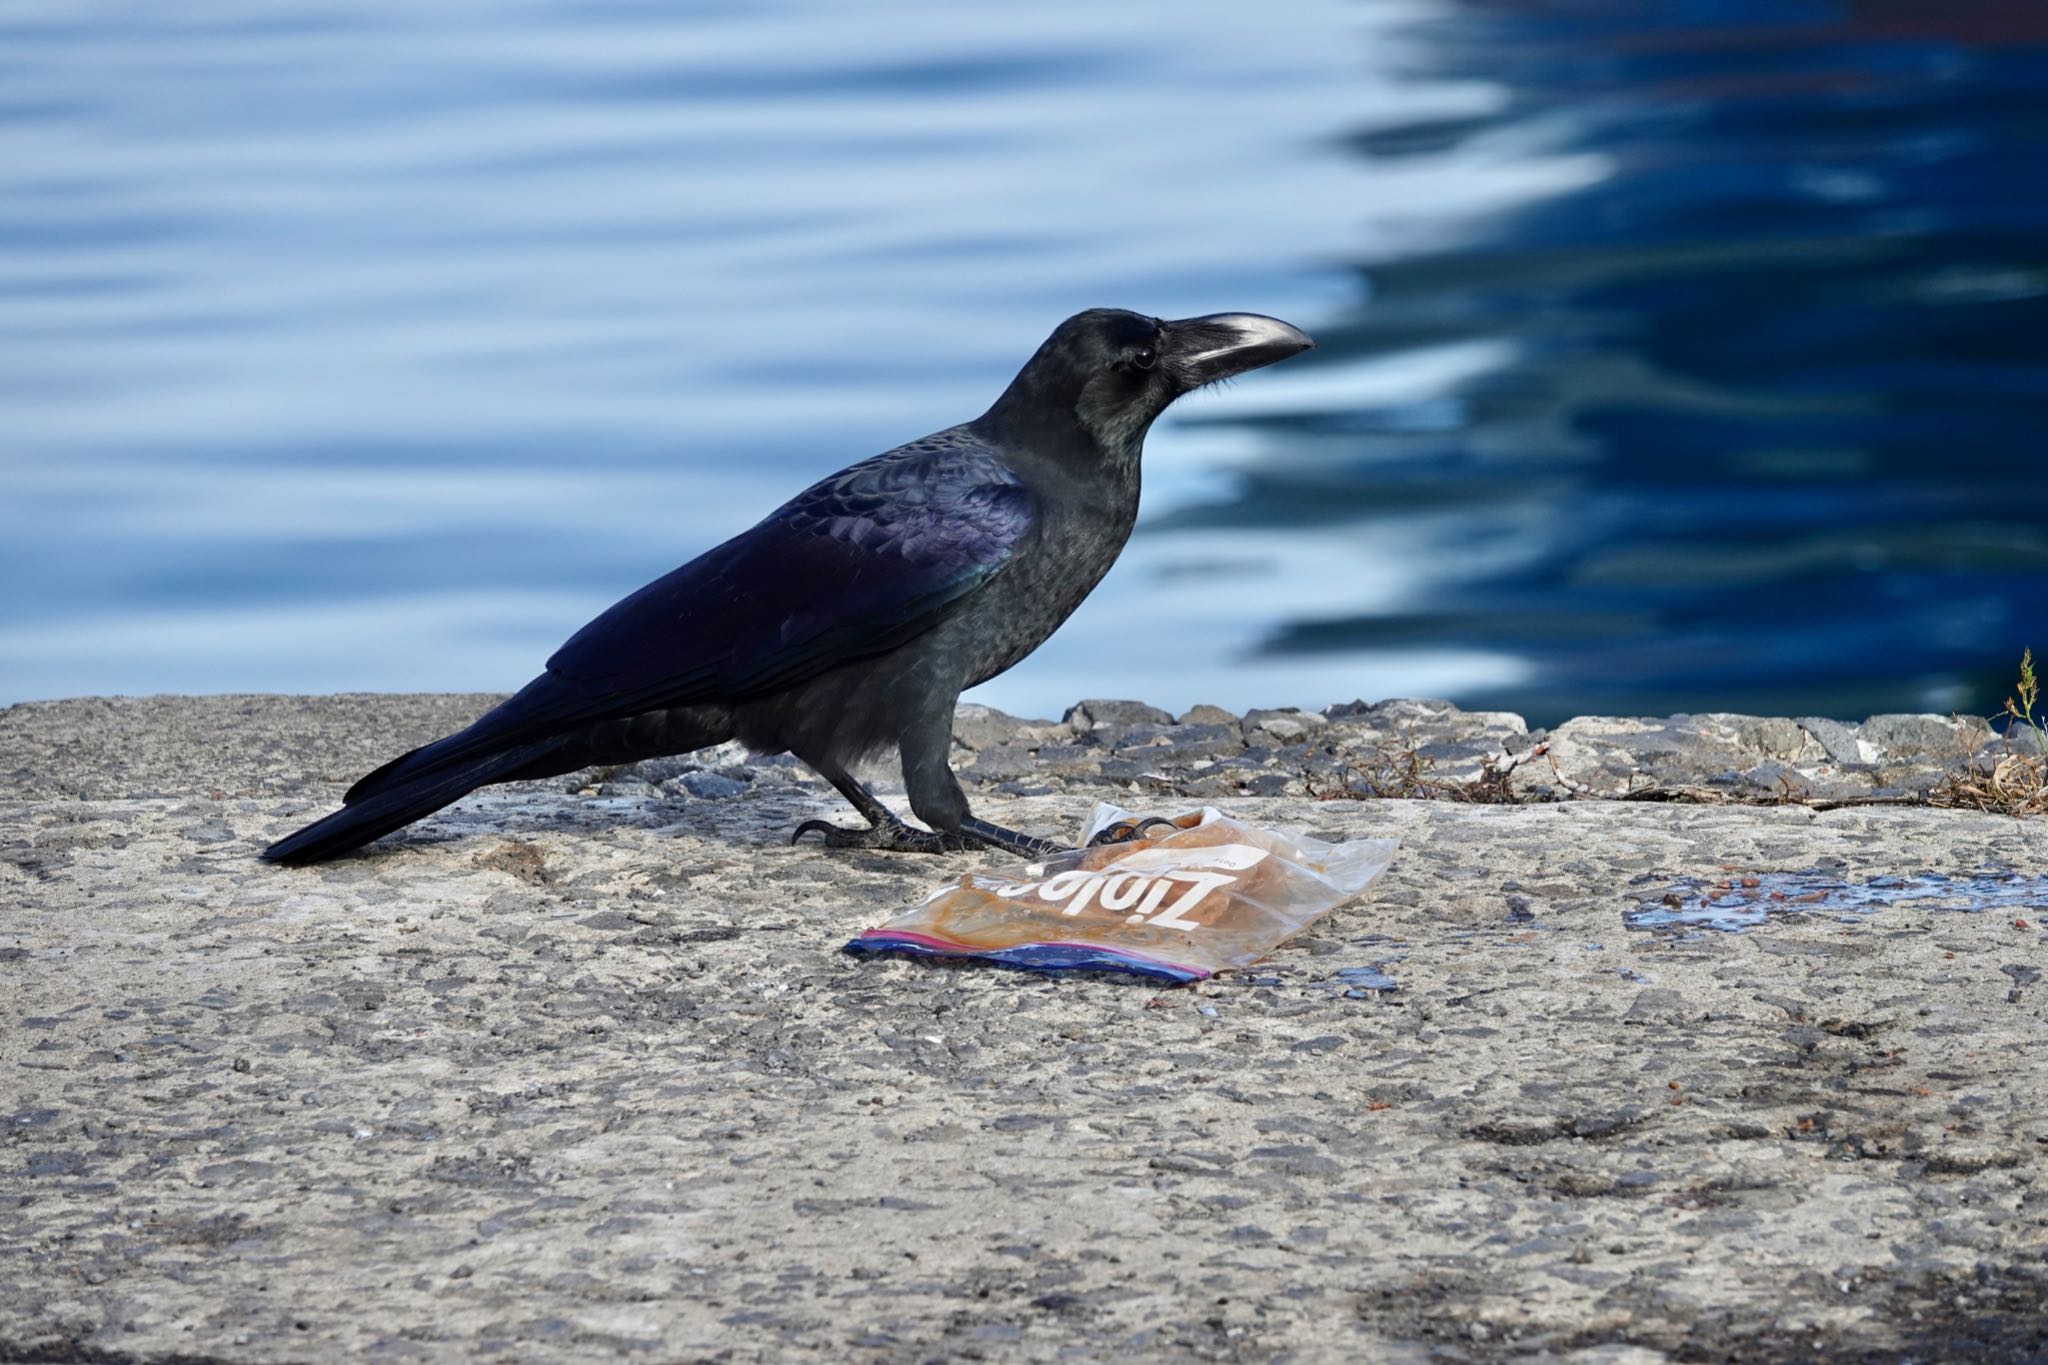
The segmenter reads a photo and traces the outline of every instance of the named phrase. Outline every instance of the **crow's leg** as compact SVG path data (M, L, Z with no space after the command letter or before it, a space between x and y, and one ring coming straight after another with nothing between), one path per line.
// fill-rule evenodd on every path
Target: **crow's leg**
M913 812L929 826L946 834L964 836L973 841L1023 858L1041 858L1063 851L1058 844L1001 827L973 816L966 798L947 760L950 748L953 707L950 699L942 709L935 709L936 723L918 725L902 736L901 747L906 788Z
M828 779L870 825L864 829L850 829L822 820L806 820L793 834L790 843L800 842L805 834L816 831L823 834L825 847L840 849L850 848L929 853L963 851L976 845L972 838L916 829L905 823L884 805L870 789L840 768L813 762L812 766Z

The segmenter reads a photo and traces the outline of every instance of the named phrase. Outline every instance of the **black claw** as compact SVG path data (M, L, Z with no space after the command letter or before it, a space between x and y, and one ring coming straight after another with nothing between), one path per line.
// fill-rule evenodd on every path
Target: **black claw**
M1146 831L1155 826L1163 826L1177 831L1180 827L1173 821L1163 817L1146 817L1136 820L1119 821L1104 829L1089 841L1089 847L1097 847L1141 839Z
M866 827L848 828L820 819L805 820L793 833L789 842L796 845L808 833L819 832L826 848L929 853L960 852L985 847L1027 858L1041 858L1066 851L1057 843L1012 831L969 816L958 832L937 832L915 828L893 817Z
M974 846L974 841L962 836L941 834L914 828L897 820L859 828L842 827L820 819L812 819L801 824L791 836L791 845L798 843L805 834L815 831L823 835L825 848L928 853L964 851Z

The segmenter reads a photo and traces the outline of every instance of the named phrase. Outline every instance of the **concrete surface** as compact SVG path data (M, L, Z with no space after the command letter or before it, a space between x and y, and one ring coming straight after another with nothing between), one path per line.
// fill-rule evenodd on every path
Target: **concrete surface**
M779 764L493 789L348 861L295 871L257 865L261 845L329 807L348 778L474 714L478 698L348 697L68 701L0 711L0 1360L673 1359L2041 1360L2048 1352L2048 1037L2039 972L2048 942L2035 909L1891 906L1848 924L1819 904L1746 933L1650 934L1621 921L1674 887L1819 867L1846 883L1907 871L2048 870L2048 830L2002 817L1914 809L1219 799L1234 815L1335 837L1399 834L1405 847L1376 888L1248 975L1188 990L845 957L837 947L974 859L835 854L782 842L799 819L838 810L824 787ZM982 814L1071 837L1087 797L982 795ZM1356 990L1350 967L1380 967L1399 989Z

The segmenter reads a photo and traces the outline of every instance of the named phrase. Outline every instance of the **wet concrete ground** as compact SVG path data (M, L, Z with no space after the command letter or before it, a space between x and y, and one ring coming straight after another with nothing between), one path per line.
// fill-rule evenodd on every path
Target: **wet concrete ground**
M2048 869L2048 829L2002 817L1918 810L1224 799L1233 814L1334 838L1400 835L1404 848L1374 890L1247 975L1191 990L845 957L836 948L970 862L787 848L783 832L833 806L822 787L774 766L705 790L556 783L486 792L365 856L302 871L256 865L258 847L331 804L345 779L473 709L467 698L75 703L0 714L0 1063L0 1359L703 1358L2040 1359L2048 1349L2048 1025L2039 976L2048 937L2031 905L1959 906L1908 897L1858 914L1780 913L1743 932L1625 923L1647 904L1768 890L1779 872L1841 882ZM1069 793L978 801L1004 822L1071 836L1090 803Z

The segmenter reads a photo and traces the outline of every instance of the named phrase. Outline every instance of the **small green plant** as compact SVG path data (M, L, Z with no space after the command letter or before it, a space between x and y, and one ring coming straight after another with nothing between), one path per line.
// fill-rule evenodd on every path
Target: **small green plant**
M2029 728L2035 737L2037 749L2048 753L2048 731L2044 731L2044 720L2035 716L2035 707L2039 698L2039 687L2030 648L2023 651L2015 697L2007 697L2004 712L2008 718Z

